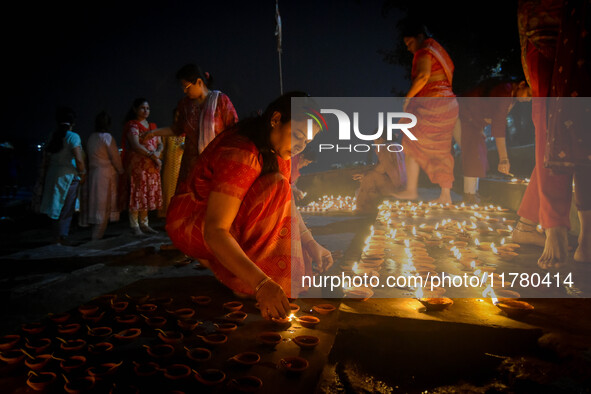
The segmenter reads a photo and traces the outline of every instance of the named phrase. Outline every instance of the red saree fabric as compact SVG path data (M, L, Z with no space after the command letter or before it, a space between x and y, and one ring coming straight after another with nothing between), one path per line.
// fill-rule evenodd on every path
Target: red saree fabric
M463 175L469 177L486 177L489 165L487 156L488 152L485 141L484 128L488 123L486 119L490 119L491 125L491 135L496 138L505 138L506 132L507 115L512 107L513 101L512 95L513 87L510 82L487 80L462 95L462 97L480 98L487 97L496 97L492 100L482 99L468 99L460 100L459 114L461 122L461 143Z
M421 56L431 56L431 72L442 68L448 79L427 83L415 97L411 99L405 111L414 114L417 118L417 125L411 129L418 140L412 142L405 134L402 141L405 154L414 158L429 177L430 181L439 185L443 188L451 188L454 180L453 171L454 161L451 151L453 129L458 116L458 104L451 86L454 66L447 52L434 39L426 39L423 47L414 54L412 76L416 75L416 66Z
M129 139L130 135L137 135L138 137L150 130L156 129L156 123L149 123L149 128L144 127L139 121L132 120L127 122L124 128L122 142L122 163L126 173L120 178L121 204L119 205L132 211L147 211L160 209L162 206L162 199L161 178L160 171L152 159L143 155L136 153L130 148ZM159 137L155 137L139 142L151 152L157 149Z
M535 155L536 163L527 188L518 211L518 215L535 222L540 223L543 228L562 227L570 227L569 214L572 196L572 174L555 174L543 164L547 146L547 109L546 100L535 97L547 97L550 93L560 21L562 1L552 0L539 1L523 0L519 2L518 19L523 67L532 91L532 118L535 129Z
M189 175L199 155L198 145L200 132L199 127L200 116L204 106L196 100L185 97L179 101L177 108L178 110L178 117L172 127L173 132L177 135L185 134L185 146L178 178L178 185ZM234 107L227 95L220 93L214 115L214 129L216 135L235 124L238 120L238 116Z
M252 294L253 290L228 270L216 258L203 238L203 229L209 194L213 191L226 194L241 199L242 203L231 228L231 233L248 257L268 275L282 287L288 296L292 296L292 275L299 278L305 271L298 234L292 234L292 208L290 179L290 161L279 159L280 173L261 175L262 165L259 153L254 144L245 137L238 135L236 129L232 129L217 136L207 147L197 161L195 166L186 180L180 184L176 194L171 201L168 211L166 229L172 241L177 248L189 256L208 260L212 271L219 280L232 290L246 294Z

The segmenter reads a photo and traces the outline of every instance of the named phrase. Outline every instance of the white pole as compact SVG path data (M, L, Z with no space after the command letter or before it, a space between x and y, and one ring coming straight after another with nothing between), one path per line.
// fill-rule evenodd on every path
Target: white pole
M276 21L276 29L275 34L277 37L277 46L279 65L280 92L281 95L283 95L283 89L282 66L282 61L281 57L282 51L282 25L281 18L279 13L278 0L276 0L276 13L275 17Z

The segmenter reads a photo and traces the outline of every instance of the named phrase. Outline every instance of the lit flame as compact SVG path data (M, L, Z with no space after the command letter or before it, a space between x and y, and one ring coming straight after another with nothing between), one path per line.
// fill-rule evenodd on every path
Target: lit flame
M480 242L477 237L475 240L475 245L478 246L480 245Z
M493 305L495 305L499 302L498 301L496 294L493 289L490 285L488 285L481 295L486 298L491 298Z
M490 244L492 245L490 246L492 251L494 254L498 254L497 248L495 247L494 242Z
M423 297L423 291L422 287L419 286L416 291L415 293L415 297L418 299L424 298Z
M296 319L295 313L294 315L293 313L289 315L288 318L288 319L290 322L294 320L295 319Z

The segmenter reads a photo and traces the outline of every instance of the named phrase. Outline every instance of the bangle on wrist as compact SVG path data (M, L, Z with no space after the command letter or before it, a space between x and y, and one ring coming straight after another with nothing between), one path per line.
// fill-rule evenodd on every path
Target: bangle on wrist
M262 287L271 279L271 278L267 276L262 280L261 280L257 286L255 288L255 296Z

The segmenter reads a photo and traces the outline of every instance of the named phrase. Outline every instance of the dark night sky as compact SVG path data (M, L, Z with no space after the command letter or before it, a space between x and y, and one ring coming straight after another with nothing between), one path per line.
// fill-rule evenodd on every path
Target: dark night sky
M57 104L72 106L79 115L76 130L84 140L92 131L94 115L104 108L114 117L113 134L120 137L122 120L134 97L149 98L152 109L151 120L162 126L170 124L173 109L182 93L174 77L176 70L186 63L195 61L214 76L215 87L228 95L242 118L263 107L279 94L278 56L276 49L274 0L204 2L204 1L82 2L67 5L47 4L38 9L24 2L8 17L18 23L3 27L5 62L9 69L5 76L5 96L8 100L2 134L3 139L26 136L27 143L35 144L48 138L54 127L53 115ZM385 18L380 13L382 1L339 1L281 0L280 9L283 25L283 72L284 90L304 90L315 96L391 96L393 88L404 90L407 86L403 68L385 63L377 50L391 48L395 39L396 12Z

